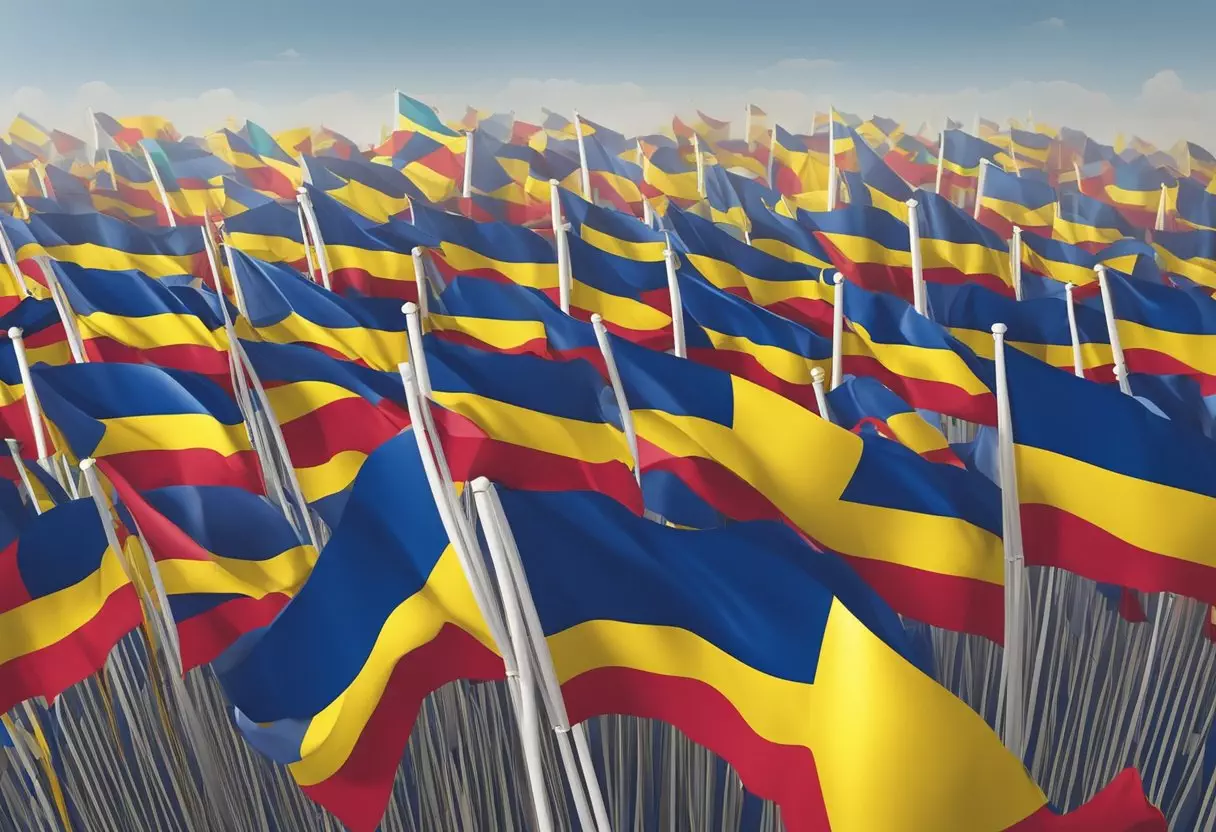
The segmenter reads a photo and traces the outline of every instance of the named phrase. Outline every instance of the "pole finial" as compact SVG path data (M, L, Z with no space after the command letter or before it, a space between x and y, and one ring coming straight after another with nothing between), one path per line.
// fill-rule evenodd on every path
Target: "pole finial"
M998 322L991 325L991 330L994 335L1003 336L1007 333L1007 325L1001 322Z
M491 485L490 480L484 476L479 476L470 483L471 487L475 493L482 494L489 492Z
M840 285L844 280L844 275L838 271L833 274L833 284Z
M14 326L7 329L7 334L10 339L14 339L19 338L23 335L23 329L20 327Z

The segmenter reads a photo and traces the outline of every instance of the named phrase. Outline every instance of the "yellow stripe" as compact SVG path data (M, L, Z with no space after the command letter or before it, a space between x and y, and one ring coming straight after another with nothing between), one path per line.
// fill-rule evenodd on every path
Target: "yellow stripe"
M547 339L547 334L544 324L539 321L509 320L443 315L432 313L426 318L430 331L441 331L465 334L495 349L508 350L516 348L533 341Z
M228 242L236 249L268 262L279 263L289 263L307 260L303 244L289 238L240 232L228 233Z
M884 421L902 444L919 454L945 449L949 446L941 431L935 428L916 412L892 414Z
M1019 498L1022 503L1051 505L1093 523L1118 538L1148 551L1202 565L1216 566L1216 556L1207 531L1216 512L1216 499L1169 486L1135 479L1042 449L1015 444Z
M158 278L176 275L190 274L194 259L189 256L173 256L162 254L135 254L104 247L91 243L75 245L54 246L46 249L46 253L55 260L74 263L83 267L114 271L127 270L139 270L149 277Z
M990 392L957 354L945 349L931 349L903 344L887 344L874 341L864 327L855 322L849 322L861 343L856 345L849 345L849 333L845 333L845 354L864 354L868 351L885 367L896 374L908 378L949 383L974 396Z
M82 336L86 339L99 336L110 338L122 344L138 349L149 349L173 345L199 345L223 351L228 349L227 333L222 329L213 331L206 328L200 319L192 315L166 313L142 317L127 317L101 312L95 312L88 315L78 315L77 320Z
M493 439L522 447L535 449L594 464L619 461L632 467L632 459L622 433L606 423L587 422L534 411L468 393L437 391L432 395L435 402L470 419Z
M1005 751L994 733L960 700L955 698L880 641L838 601L833 601L823 636L814 684L793 683L751 668L691 632L680 629L600 620L583 623L547 638L560 683L597 667L616 666L657 674L702 680L726 697L758 735L775 743L811 748L829 820L833 831L1004 829L1038 810L1046 801L1017 759Z
M302 759L288 767L299 785L306 786L321 782L336 773L350 755L383 694L392 672L400 658L432 641L446 622L451 622L470 634L491 651L498 653L453 549L449 546L438 559L424 587L417 593L404 600L388 617L360 672L342 694L310 722L301 745Z
M348 450L334 455L330 460L317 466L309 467L296 467L296 472L306 502L310 503L340 492L351 485L368 455L360 451Z
M171 559L172 553L156 553L169 559L157 561L157 567L167 595L201 594L240 595L256 599L275 593L294 594L307 578L316 562L317 555L312 546L299 546L265 560L249 560L213 556L208 561Z
M1154 245L1162 270L1179 275L1205 286L1216 288L1216 262L1201 258L1196 258L1188 260L1181 259L1160 245ZM1115 261L1109 261L1113 268Z
M1072 345L1040 344L1016 341L1006 341L1008 345L1053 366L1073 370ZM951 327L950 333L959 340L971 347L980 357L990 359L994 358L994 343L991 333ZM1109 343L1080 343L1083 369L1113 365L1113 357Z
M722 333L702 327L715 349L738 352L753 356L766 370L782 380L795 384L803 384L808 385L812 384L811 372L814 367L821 367L826 371L830 370L831 358L813 360L775 346L756 343L744 337Z
M819 268L831 268L831 264L812 255L796 247L773 239L763 238L753 238L752 243L753 247L788 262L802 263Z
M473 271L483 269L493 270L499 272L518 284L542 290L556 290L559 284L557 263L528 263L497 260L462 246L444 241L441 246L443 257L450 267L458 272Z
M1157 211L1161 199L1161 192L1159 188L1150 191L1132 190L1125 189L1109 183L1105 188L1106 195L1114 202L1120 205L1140 208L1147 211Z
M669 315L634 299L604 292L575 279L572 283L570 303L573 307L601 314L606 322L640 331L655 331L670 327L672 320Z
M998 199L985 195L982 201L982 207L995 213L1009 220L1014 224L1024 227L1045 227L1053 225L1055 212L1055 203L1037 208L1030 208L1021 204Z
M621 239L600 231L585 223L581 227L579 236L587 242L604 251L632 260L642 262L663 262L666 243L660 241L644 242L635 242Z
M1056 239L1076 245L1082 243L1111 243L1121 239L1122 235L1119 230L1110 228L1101 228L1067 221L1057 216L1053 224L1053 235Z
M374 330L361 327L337 328L323 328L293 313L282 321L255 329L262 340L280 344L307 343L329 348L352 360L361 360L374 369L394 372L400 363L408 360L407 336L405 332L393 332Z
M337 401L353 398L361 398L358 394L342 386L324 381L308 380L270 387L266 389L267 398L278 422L285 425L324 406Z
M199 414L133 416L99 420L105 427L105 432L92 454L99 458L123 453L139 451L168 451L198 449L212 449L226 456L251 449L245 424L224 425L210 415Z
M46 596L35 599L14 609L0 614L0 665L22 656L48 647L68 637L98 615L107 599L129 583L120 561L110 548L101 557L99 569L72 586Z
M325 248L331 269L336 270L346 268L363 270L378 278L406 281L415 281L412 255L408 252L399 252L370 250L349 246L327 244Z
M912 263L911 252L888 248L875 240L865 237L845 234L825 233L825 235L847 260L854 263L882 264L894 267L911 268ZM928 240L922 240L922 251L926 249Z
M1216 340L1216 333L1202 335L1162 331L1124 320L1117 320L1118 331L1123 349L1128 350L1137 348L1155 350L1169 355L1201 372L1216 376L1216 355L1213 350Z
M924 269L945 268L952 268L966 275L987 274L995 275L1008 285L1012 285L1009 257L1008 253L995 250L979 244L962 244L928 238L922 238L921 247L923 261L922 265Z
M341 187L325 192L330 196L356 212L378 223L387 222L390 218L407 210L409 206L408 197L394 197L355 181L348 180Z

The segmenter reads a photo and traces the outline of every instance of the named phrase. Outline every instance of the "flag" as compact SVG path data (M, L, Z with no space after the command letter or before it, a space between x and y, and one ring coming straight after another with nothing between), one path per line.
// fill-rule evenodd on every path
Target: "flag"
M1181 178L1178 182L1175 222L1179 230L1201 229L1206 230L1216 230L1216 196L1189 179Z
M1019 171L1026 168L1044 170L1048 169L1053 137L1040 132L1012 128L1009 132L1009 152L1013 159L1015 168Z
M982 158L997 164L1009 157L1000 147L972 136L959 129L946 129L943 134L941 149L942 155L940 162L941 178L939 192L953 201L959 201L959 192L966 193L974 190L978 179Z
M111 272L81 268L69 262L56 265L57 274L76 319L76 326L84 342L85 355L92 361L144 363L203 374L222 386L231 389L227 337L222 316L211 304L220 302L209 289L198 289L188 286L170 286L133 271ZM205 293L213 294L210 303Z
M179 638L183 673L217 659L244 634L268 626L303 584L318 557L314 547L304 544L286 519L267 499L235 487L175 485L139 492L103 460L99 465L121 500L120 514L129 513L151 558L165 592ZM147 556L130 559L143 574L147 571Z
M770 137L771 131L768 125L768 117L766 112L754 104L747 104L747 135L743 138L752 146L766 144Z
M917 193L917 218L920 233L923 276L926 283L976 283L1001 294L1014 295L1008 247L1003 239L937 194L922 191Z
M1216 158L1206 149L1192 142L1180 140L1172 152L1182 176L1193 180L1204 186L1209 185L1216 173Z
M643 171L640 164L611 154L595 134L583 138L586 161L592 193L589 195L596 204L608 204L619 211L635 215L641 215L643 196L640 186L643 181Z
M390 221L372 228L362 227L349 210L336 200L310 186L306 185L319 229L319 245L323 244L329 267L331 289L340 294L355 293L366 296L418 301L417 286L411 253L415 246L430 247L439 241L404 221Z
M1097 196L1117 208L1128 222L1138 229L1154 229L1161 199L1168 199L1170 190L1176 192L1176 180L1171 174L1154 167L1146 159L1140 158L1131 162L1113 161L1113 181L1105 185Z
M254 337L274 343L299 343L318 349L336 358L383 371L395 371L399 363L408 360L406 320L399 301L382 298L345 298L326 290L285 266L265 263L238 251L232 251L232 259L245 301L248 318L237 321L237 331L244 337Z
M834 267L855 283L872 291L891 293L911 301L913 294L912 262L908 225L887 212L865 205L850 205L836 210L811 213L800 211L798 217L802 225L813 230L816 238L831 257Z
M1060 192L1052 229L1053 238L1095 253L1111 243L1133 234L1133 229L1115 208L1093 197L1077 192Z
M356 482L344 516L303 587L240 659L220 670L220 680L236 711L236 724L254 746L284 764L305 793L356 832L369 832L377 826L390 798L394 778L423 699L454 679L502 680L505 668L455 552L449 543L425 477L414 436L407 432L387 443L369 458Z
M702 498L733 519L785 519L820 545L844 555L870 585L899 612L935 625L1002 638L1003 560L1000 537L1000 495L995 486L960 469L932 463L882 438L867 442L773 392L737 376L615 340L615 356L636 428L642 471L660 468L675 472Z
M483 221L503 221L518 225L532 225L548 219L550 214L546 179L543 194L538 183L529 188L529 177L532 172L532 157L540 155L530 148L521 148L505 144L490 136L479 131L472 134L472 162L469 199L461 199L461 210L470 217ZM504 157L520 157L503 163Z
M1109 270L1106 275L1114 318L1126 365L1130 372L1162 376L1176 374L1192 376L1198 380L1205 395L1216 393L1216 359L1212 350L1216 342L1216 302L1209 293L1185 290L1126 278Z
M755 194L739 193L752 227L750 234L752 246L771 255L790 262L804 264L822 269L833 267L830 256L812 230L789 217L779 216L762 203Z
M931 143L917 135L903 134L883 156L883 161L898 175L914 187L921 187L935 182L938 151L937 143Z
M1014 225L1021 228L1022 232L1051 236L1056 214L1056 195L1054 189L1046 183L1030 177L1022 177L1007 172L990 164L982 175L983 183L978 220L1004 239L1010 239Z
M336 359L304 346L243 341L242 347L266 393L269 405L280 429L305 500L331 529L336 527L351 486L367 456L406 427L410 421L401 378L396 372L383 372Z
M1161 267L1165 272L1178 275L1200 285L1216 288L1216 232L1208 229L1176 232L1153 232L1152 246L1158 256Z
M438 191L422 189L401 172L391 167L358 158L320 157L304 156L302 160L306 185L315 199L317 193L322 192L373 224L386 222L408 213L414 201L420 200L441 201L449 196L450 186L445 179Z
M50 132L35 120L23 113L18 113L10 125L6 137L8 141L33 155L46 158L51 147L52 139Z
M211 273L199 228L141 229L119 219L99 214L40 214L31 217L27 231L37 245L28 247L14 239L18 261L43 254L59 261L73 263L82 267L114 271L135 270L154 278L184 275L204 277Z
M665 147L654 147L648 150L643 146L643 156L641 164L642 179L650 188L649 195L658 194L664 196L680 205L688 206L702 197L698 189L698 180L695 160L686 160L675 148Z
M229 177L224 177L222 181L223 193L223 202L221 208L222 217L228 218L236 216L249 210L269 204L279 205L274 198L252 188L246 186Z
M1063 296L1024 298L1021 302L976 285L951 286L935 284L928 287L928 303L932 319L981 357L992 359L995 350L991 327L998 322L1006 325L1005 344L1058 368L1073 372L1074 364L1066 301ZM1112 352L1101 307L1075 296L1074 311L1081 353L1082 368L1087 377L1109 383L1114 381Z
M572 280L569 302L571 313L587 321L595 313L602 315L605 324L611 331L636 343L641 343L656 349L670 349L673 344L670 290L666 264L660 261L640 261L605 251L579 237L570 236L567 240Z
M641 496L631 468L633 460L613 404L604 410L612 395L599 372L584 360L554 361L534 355L494 353L427 337L426 352L434 402L445 411L435 416L454 480L468 482L481 474L509 486L534 490L593 490L606 493L641 515Z
M46 164L44 170L51 192L51 196L64 213L88 213L96 210L89 190L85 181L54 164Z
M112 175L113 194L110 198L114 208L125 215L135 217L152 216L159 225L168 225L167 211L158 186L144 157L117 150L108 150L105 156Z
M858 174L864 190L850 188L849 196L851 204L869 205L886 212L906 223L908 218L907 200L913 198L913 192L904 179L894 172L865 141L855 140Z
M909 304L894 296L870 292L849 282L844 289L844 316L850 329L868 349L848 352L844 368L846 372L876 378L913 406L988 425L995 424L996 415L994 395L989 384L982 378L971 350L953 338L942 326L915 312Z
M31 367L40 364L54 366L70 364L72 358L65 330L52 300L26 298L0 318L0 331L6 333L10 327L22 328L27 363ZM26 393L13 341L7 338L0 340L0 427L4 432L3 438L16 438L28 454L37 448L25 397ZM48 436L48 445L54 447Z
M822 269L802 263L786 261L738 239L701 217L673 208L666 218L678 236L672 241L678 245L681 259L717 288L739 296L784 317L808 327L821 335L830 335L832 324L832 287L821 280Z
M465 136L443 125L434 109L398 91L395 94L397 120L394 131L423 135L457 153L463 153L465 146Z
M222 177L235 175L234 168L207 150L193 144L165 140L145 139L140 142L142 149L158 173L167 200L179 224L200 224L204 215L221 213L222 205Z
M1063 568L1093 580L1148 592L1173 592L1209 603L1216 601L1216 567L1210 543L1216 516L1216 487L1212 480L1216 464L1216 445L1202 436L1180 429L1111 386L1092 383L1050 367L1015 350L1005 352L1020 511L1027 563Z
M69 502L14 525L15 517L7 516L0 520L0 532L6 545L0 552L0 671L0 705L6 712L22 701L39 697L53 698L102 669L113 646L143 622L139 599L123 568L121 556L109 547L94 501L86 498Z
M704 168L705 198L694 206L692 210L702 209L706 218L716 223L732 226L742 233L750 232L751 224L739 198L726 174L725 169L714 160L713 164L707 163Z
M115 470L140 491L171 485L229 485L262 494L264 489L258 464L239 407L220 387L199 374L135 364L92 363L55 367L40 364L31 368L35 388L46 417L76 459L91 457L108 460Z
M774 125L772 145L772 184L782 195L792 195L802 193L828 190L828 172L827 151L811 151L810 146L813 138L789 133L779 125Z
M559 192L562 215L571 227L570 233L604 252L631 260L642 262L662 262L668 243L664 234L651 228L636 218L589 202L564 189Z
M271 139L269 144L264 145L272 153L265 159L254 146L242 136L230 130L223 129L208 135L205 140L208 148L214 155L238 172L242 180L255 190L284 199L294 199L296 195L295 189L302 183L302 172L297 164L288 158L284 159L280 149ZM265 136L264 130L258 135Z
M415 206L414 219L416 228L441 240L439 249L430 251L431 260L446 279L461 274L520 284L550 293L556 298L558 290L558 273L556 253L550 243L531 230L499 222L482 223L434 209Z
M848 379L826 395L831 421L857 434L869 431L900 443L928 460L963 467L962 463L947 442L939 427L933 425L890 390L874 379L853 377Z
M269 263L284 264L301 273L307 273L307 257L304 246L300 217L297 211L276 202L252 208L225 219L223 229L227 244L248 255Z

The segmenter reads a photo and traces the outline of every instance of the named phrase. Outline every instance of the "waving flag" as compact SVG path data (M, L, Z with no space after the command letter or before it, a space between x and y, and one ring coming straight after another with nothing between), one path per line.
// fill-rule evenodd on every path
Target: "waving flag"
M1109 244L1132 234L1133 229L1116 209L1098 199L1075 192L1060 193L1052 229L1052 236L1056 239L1084 249L1095 254Z
M643 169L639 164L611 154L596 135L584 136L585 155L594 202L610 204L620 211L640 216L643 197L640 185L643 181Z
M305 501L332 528L336 526L356 475L369 454L409 425L409 415L399 374L383 372L336 359L303 346L242 341L242 347L266 391L270 407L280 428Z
M1182 374L1196 377L1206 394L1216 393L1216 355L1212 352L1216 343L1216 301L1208 294L1128 279L1109 270L1106 275L1116 327L1127 367L1130 372L1157 375Z
M108 460L116 471L141 491L171 485L228 485L263 494L261 475L239 407L219 386L198 374L134 364L91 363L58 367L37 365L32 368L33 381L46 416L78 460L88 457Z
M908 218L907 200L913 197L913 191L904 180L890 168L864 140L855 139L858 173L863 189L850 189L850 199L852 204L869 205L886 212L906 223Z
M812 137L791 134L779 125L774 125L772 145L773 187L785 196L809 192L826 191L828 186L828 166L826 150L822 152L812 151L810 147Z
M872 291L891 293L910 301L913 296L913 286L910 238L907 225L887 212L864 205L851 205L837 210L811 213L800 210L798 218L803 225L813 229L816 238L831 257L835 268L855 283Z
M253 745L284 764L309 797L332 812L353 831L369 832L378 825L390 797L393 781L418 712L426 696L452 680L501 680L505 670L454 549L448 542L425 477L414 436L408 432L390 441L369 458L356 482L343 519L320 556L307 582L244 656L220 672L221 683L237 711L237 725Z
M40 214L31 218L27 229L37 245L28 247L14 240L19 261L42 253L57 260L89 268L117 271L135 270L154 278L184 275L203 277L210 274L201 231L196 228L143 230L121 220L99 214Z
M91 499L80 499L52 508L39 516L23 520L7 511L0 520L0 537L6 545L0 552L0 707L7 711L22 701L38 697L52 698L104 668L110 649L143 622L139 599L123 568L121 556L109 547L97 510Z
M52 300L26 298L0 318L0 330L7 334L8 329L15 326L22 329L27 362L31 367L37 365L59 366L71 363L72 358L65 330ZM18 440L28 453L37 448L25 398L26 394L13 342L7 338L0 340L0 427L4 432L4 438L12 437Z
M1023 177L1008 173L995 166L989 165L983 175L983 189L980 202L979 220L1003 239L1011 238L1013 226L1018 226L1024 232L1046 236L1051 236L1055 221L1056 197L1054 189L1046 183L1029 177Z
M232 257L246 303L248 318L236 322L242 335L255 333L260 339L274 343L297 343L311 346L335 357L383 371L395 371L398 364L408 358L406 320L399 301L374 298L343 298L313 283L285 266L265 263L235 250Z
M960 469L931 463L883 438L867 442L773 392L737 376L617 341L613 349L637 430L641 468L675 471L696 494L734 519L785 519L818 543L845 556L897 611L936 625L1001 639L1003 562L1000 538L1000 499L995 486Z
M52 138L50 132L35 120L23 113L18 113L10 125L6 137L11 143L36 156L46 158L52 143Z
M976 283L999 293L1013 296L1014 292L1008 248L1004 240L942 197L928 192L917 192L918 207L917 216L920 233L924 281L929 282L952 283Z
M483 223L415 205L415 226L441 240L438 251L431 252L438 270L447 278L459 275L468 275L519 284L550 293L556 299L558 291L558 272L556 255L551 244L533 231L503 223Z
M672 325L670 293L666 267L663 262L639 261L607 252L580 238L572 237L567 240L572 278L570 298L571 313L587 321L593 313L600 313L610 330L632 341L660 349L670 349L672 344Z
M952 200L957 200L959 193L973 191L978 178L982 159L998 164L1003 160L1008 160L1008 156L1000 147L970 135L959 129L946 129L942 139L942 154L939 171L941 171L939 193L950 196Z
M563 189L559 194L563 216L570 224L572 234L601 250L619 257L642 262L662 262L664 258L663 252L668 246L664 234L651 228L636 218L588 202Z
M299 216L296 210L274 203L255 207L224 220L224 231L228 244L244 253L268 263L285 264L302 273L307 273L307 261Z
M1139 158L1131 162L1113 161L1113 181L1105 185L1098 196L1118 209L1127 221L1138 229L1150 229L1154 227L1161 201L1168 198L1168 193L1163 193L1162 186L1166 186L1167 192L1177 184L1172 175L1155 167L1144 158Z
M306 176L305 182L316 202L320 191L359 216L359 221L368 220L365 225L381 223L408 213L414 201L418 199L440 201L447 198L449 187L445 180L442 192L429 197L405 175L391 167L359 159L346 159L335 157L314 157L306 156L301 159Z
M1216 195L1204 189L1191 180L1183 178L1178 180L1177 201L1175 207L1175 221L1180 230L1200 229L1205 230L1216 230Z
M122 508L129 512L146 544L169 602L169 612L176 623L181 647L182 672L215 660L245 633L267 626L303 584L317 558L316 550L304 543L280 512L264 498L232 487L179 485L139 492L103 460L99 465L118 493ZM148 567L142 559L134 558L142 572Z
M827 401L833 422L855 433L872 432L900 443L928 460L962 467L962 463L950 447L940 429L932 425L898 396L873 378L851 378L827 394Z
M1216 231L1206 230L1194 230L1179 232L1155 232L1151 240L1164 272L1178 275L1200 285L1216 288Z
M275 155L265 158L243 137L226 129L207 135L205 140L210 151L219 159L231 166L249 186L258 191L285 199L295 199L295 188L302 183L302 172L298 165L286 163Z

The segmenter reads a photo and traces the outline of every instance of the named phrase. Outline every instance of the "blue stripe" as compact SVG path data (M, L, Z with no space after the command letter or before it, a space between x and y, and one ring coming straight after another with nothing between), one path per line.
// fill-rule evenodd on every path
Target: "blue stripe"
M208 552L220 557L250 561L267 560L302 545L303 541L280 512L264 498L239 488L220 486L186 486L182 485L156 489L141 493L150 505ZM173 558L173 552L159 552L159 558Z

